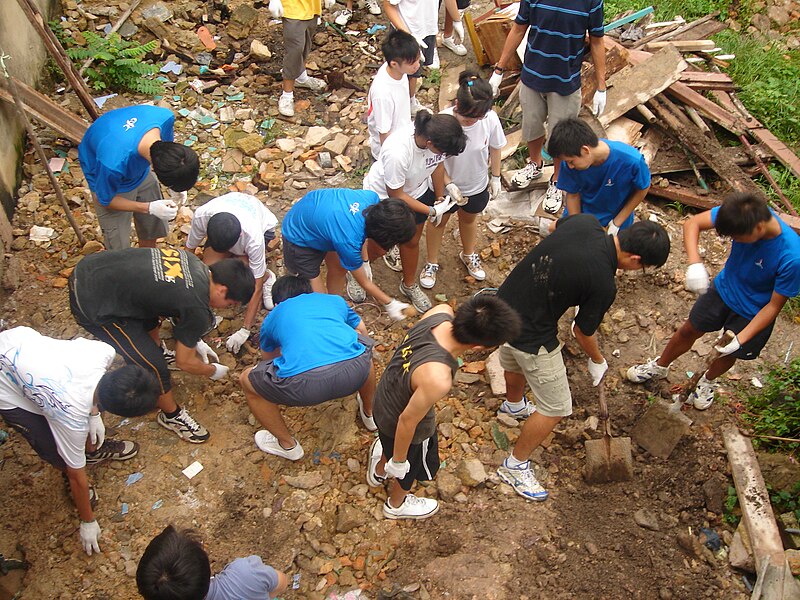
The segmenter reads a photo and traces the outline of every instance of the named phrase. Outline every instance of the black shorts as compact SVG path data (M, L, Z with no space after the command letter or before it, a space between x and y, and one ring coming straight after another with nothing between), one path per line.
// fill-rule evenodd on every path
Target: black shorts
M0 410L0 414L8 426L14 429L24 437L39 457L61 471L66 471L67 465L58 452L57 445L46 418L42 415L32 413L20 408Z
M435 204L436 198L435 192L429 188L428 188L424 194L416 200L428 206L432 206ZM414 213L415 221L416 225L424 224L430 216L426 214L419 213L415 211Z
M322 262L324 261L327 252L297 245L291 242L284 237L283 242L283 252L284 264L288 272L310 280L314 279L320 275Z
M740 332L749 324L750 320L736 313L729 307L725 303L712 283L706 293L699 296L690 312L689 319L692 326L699 331L704 332L718 331L723 329L733 331L736 335ZM774 327L774 320L738 350L730 355L736 359L753 360L757 358L769 339Z
M448 214L456 213L458 209L463 209L465 213L474 214L480 214L487 206L489 199L488 186L484 191L468 197L468 201L466 205L460 206L456 205L449 210Z
M422 58L420 62L420 68L413 74L407 76L410 78L421 78L423 75L423 68L429 66L433 63L434 56L434 52L436 48L436 35L430 35L422 39L428 47L424 49L421 48Z
M470 6L471 2L471 0L457 0L457 8L460 10L464 10ZM443 4L442 0L439 0L439 8L441 8L442 2Z
M122 357L126 363L138 365L154 375L159 382L161 395L165 394L171 390L170 372L161 347L155 343L149 332L159 327L160 323L158 318L144 320L136 319L115 319L100 323L93 322L82 312L75 288L74 273L69 280L69 294L71 311L77 323L86 330L100 340L110 344Z
M408 474L398 482L403 490L409 491L415 481L432 481L439 469L440 462L437 433L435 432L431 437L418 444L411 444L408 449L407 457L410 467ZM388 459L392 457L393 453L394 438L387 436L379 431L379 436L383 449L384 456Z

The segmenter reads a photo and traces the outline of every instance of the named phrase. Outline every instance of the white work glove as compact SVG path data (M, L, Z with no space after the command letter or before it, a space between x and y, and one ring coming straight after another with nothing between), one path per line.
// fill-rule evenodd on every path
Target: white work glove
M92 551L99 554L100 553L99 542L99 538L101 534L101 530L96 520L88 523L84 522L81 522L80 527L80 536L81 542L86 553L90 556L92 555Z
M220 360L215 351L207 344L201 339L198 342L195 348L196 351L202 360L204 364L209 364L212 357L214 361Z
M501 180L500 176L491 176L489 184L489 199L494 200L499 194L501 190Z
M608 362L604 359L602 363L595 363L590 357L588 360L588 370L592 378L592 385L597 386L602 380L604 375L608 369Z
M270 0L268 7L269 12L274 19L278 19L283 17L284 13L283 6L281 0Z
M365 261L362 265L366 274L368 279L371 281L373 280L373 276L372 272L371 265L368 261Z
M618 235L620 228L614 223L613 219L608 223L607 228L607 233L610 235L614 235L614 236Z
M433 215L429 216L429 220L434 227L438 227L442 220L443 215L447 213L457 203L450 196L446 196L443 200L438 202L433 205L434 213Z
M427 49L428 47L425 41L423 36L414 36L414 37L421 49Z
M403 479L408 473L410 469L410 464L407 460L399 463L394 461L394 459L390 459L385 465L385 472L387 477L393 477L397 479Z
M489 80L490 85L494 96L497 96L499 93L499 89L503 79L503 73L498 73L494 70Z
M215 370L214 373L210 377L210 379L215 381L223 378L227 376L229 371L229 367L218 363L211 363Z
M405 317L404 310L409 307L409 304L400 301L396 299L392 299L389 303L385 304L384 307L391 318L396 321L402 321Z
M160 219L171 220L175 218L177 214L178 208L174 201L170 200L159 200L148 203L148 213Z
M230 336L226 342L226 348L232 353L237 353L250 336L250 331L246 328L242 328Z
M592 108L592 112L595 117L599 117L605 110L607 94L605 90L597 90L593 97Z
M736 335L734 335L732 331L727 331L717 339L718 344L713 347L723 356L728 355L733 353L740 349L741 345ZM733 340L724 346L720 346L721 341L725 334L733 335Z
M468 201L468 197L464 196L459 188L454 182L449 182L445 187L445 192L460 206L465 205Z
M688 266L686 270L685 282L685 286L688 290L701 295L707 291L709 286L709 275L703 263L693 263Z
M187 191L178 192L170 189L170 199L175 202L178 207L184 206L186 204L188 197Z
M453 21L453 28L454 34L458 36L459 41L463 42L465 39L465 33L464 26L462 21Z
M105 438L105 433L106 429L100 413L94 415L90 415L89 422L89 440L92 445L94 445L96 449L102 446Z
M326 10L330 9L335 4L335 0L323 0L323 5Z

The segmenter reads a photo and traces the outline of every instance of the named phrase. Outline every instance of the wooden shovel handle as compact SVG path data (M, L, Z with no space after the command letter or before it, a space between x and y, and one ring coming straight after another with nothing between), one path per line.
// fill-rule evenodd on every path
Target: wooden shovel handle
M695 372L689 380L684 386L680 394L681 401L685 401L689 395L696 387L700 379L705 373L711 365L714 362L722 355L716 348L716 346L724 346L728 344L733 340L733 336L730 331L726 331L720 339L716 341L702 369Z

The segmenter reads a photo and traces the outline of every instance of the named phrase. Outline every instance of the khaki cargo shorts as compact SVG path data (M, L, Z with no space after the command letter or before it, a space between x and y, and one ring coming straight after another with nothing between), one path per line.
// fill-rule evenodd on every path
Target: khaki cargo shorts
M500 347L499 360L504 370L511 372L523 374L530 388L535 400L537 412L547 417L564 417L572 414L572 400L561 350L562 344L550 353L543 346L537 354L531 354L513 347L507 343Z

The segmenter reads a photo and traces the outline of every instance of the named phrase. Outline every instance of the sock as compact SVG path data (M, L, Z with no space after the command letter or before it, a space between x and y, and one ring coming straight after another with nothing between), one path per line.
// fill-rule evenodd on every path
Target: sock
M309 75L308 75L306 70L305 70L294 80L298 83L304 83L309 79Z
M507 400L507 404L512 411L516 412L524 409L527 403L524 396L519 402L511 402Z
M297 445L297 441L294 439L293 438L294 443L290 448L286 448L281 445L279 441L279 446L283 449L289 451L294 449Z
M524 464L528 461L520 461L515 458L511 453L504 461L505 466L509 468L518 468Z
M285 97L293 100L293 92L288 92L284 91L283 90L281 98Z
M162 411L168 419L170 419L174 418L179 414L181 409L178 405L176 409L174 412L169 413Z

